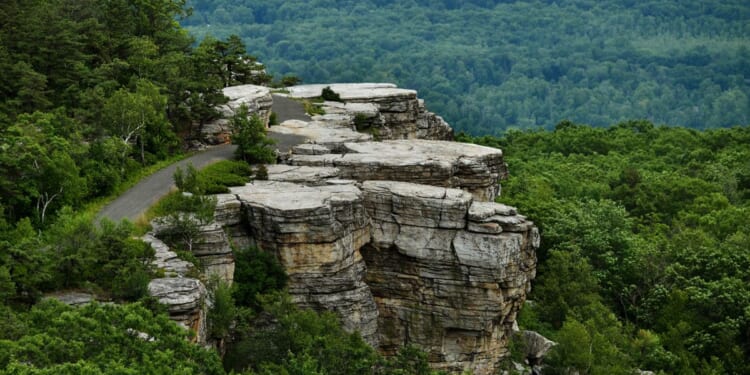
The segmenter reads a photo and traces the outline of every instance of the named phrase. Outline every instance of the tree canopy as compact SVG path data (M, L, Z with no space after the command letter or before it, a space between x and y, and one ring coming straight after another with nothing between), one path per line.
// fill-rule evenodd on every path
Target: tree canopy
M196 37L239 35L275 75L294 74L311 83L386 81L419 91L429 107L457 129L477 135L501 134L508 129L553 128L562 118L600 127L631 119L644 118L656 123L704 129L750 123L750 64L750 5L744 0L702 1L482 0L401 1L385 0L296 0L280 2L264 0L190 0L194 13L180 22Z
M514 205L540 227L543 241L539 253L538 277L528 298L535 302L521 310L521 327L538 329L560 343L550 356L551 373L563 373L574 368L582 373L628 373L633 368L679 374L750 373L746 358L750 357L750 249L748 245L750 224L750 127L699 131L678 127L657 127L646 121L626 121L605 130L563 121L552 131L513 131L500 138L487 136L470 139L475 142L504 149L511 176L503 185L502 202Z

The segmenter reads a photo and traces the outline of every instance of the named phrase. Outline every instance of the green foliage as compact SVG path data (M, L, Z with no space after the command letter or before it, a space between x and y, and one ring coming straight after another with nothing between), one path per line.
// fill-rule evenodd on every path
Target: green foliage
M180 192L184 193L201 194L202 192L201 186L198 180L198 170L191 164L189 164L184 171L179 167L177 167L173 175L173 179L175 184Z
M257 180L268 180L268 171L267 167L263 164L260 164L256 169L254 178Z
M250 116L247 107L243 104L230 121L234 131L231 142L238 146L235 152L236 158L252 164L257 163L272 163L275 159L274 149L270 148L275 142L266 136L266 127L262 120L256 115Z
M746 307L750 302L750 253L747 248L750 189L747 162L737 158L750 157L750 131L746 128L719 129L700 132L683 128L656 127L645 121L624 122L607 129L586 127L564 120L552 131L510 132L502 138L484 137L469 140L503 149L512 175L503 185L502 202L516 206L539 225L543 240L539 255L538 277L529 298L534 301L519 317L522 323L561 343L550 356L551 372L619 373L634 368L680 374L748 373L748 316Z
M45 234L46 252L49 257L53 276L50 288L67 288L82 287L91 282L110 292L113 298L128 300L136 300L147 294L147 285L152 276L151 263L154 253L150 246L133 237L135 230L134 226L126 221L117 224L104 220L96 227L91 217L74 213L65 208L54 223Z
M309 115L311 116L318 115L323 115L325 114L325 110L316 102L309 100L303 100L303 104L305 112Z
M232 288L225 282L216 277L210 280L209 287L210 292L209 297L211 303L207 317L209 329L209 336L215 339L221 340L229 336L232 324L237 314L235 302L232 293Z
M332 90L330 86L327 86L322 89L321 94L321 98L326 101L334 101L341 102L341 100L340 95Z
M659 124L681 125L700 129L748 124L750 120L750 82L742 78L749 76L750 49L747 42L750 5L744 0L710 1L598 1L576 0L554 1L527 0L519 1L483 0L402 1L384 0L294 0L281 3L265 0L192 0L193 15L181 21L193 35L240 36L261 57L274 75L295 74L310 82L395 82L401 87L418 89L430 109L442 116L457 129L477 135L501 134L510 129L552 128L562 119L603 127L623 120L643 118Z
M287 276L283 268L272 254L260 250L255 247L250 247L234 251L235 261L234 285L233 295L238 305L256 309L260 308L260 301L257 299L260 294L264 294L283 289L287 281Z
M340 326L336 318L330 313L318 314L309 310L298 310L291 301L289 296L281 293L274 293L261 298L264 314L255 321L253 328L241 331L241 335L236 342L231 345L225 357L225 366L237 370L254 369L263 374L276 373L303 374L314 373L337 374L352 374L369 373L378 356L357 334L346 333Z
M302 79L295 75L286 75L280 80L280 85L283 87L293 86L298 85L302 83Z
M180 250L191 252L199 239L201 228L213 220L216 203L216 197L187 193L176 192L162 199L154 211L160 218L161 225L158 231L159 236L171 247Z
M6 20L0 27L0 68L6 73L0 79L0 151L0 172L4 177L0 183L0 203L4 208L5 218L13 223L25 217L30 217L35 227L43 229L59 209L68 205L77 210L87 201L111 194L145 167L171 157L181 149L178 135L189 138L192 130L219 115L214 107L227 101L221 90L227 84L267 82L270 78L262 65L246 53L245 46L237 36L230 36L224 40L208 39L193 48L194 40L175 22L189 14L184 0L112 1L105 2L62 0L49 2L33 0L20 2L5 2L0 5L0 15Z
M218 355L189 342L186 338L187 331L170 321L166 315L154 315L140 304L121 305L92 303L79 308L72 308L51 299L34 306L28 313L18 314L16 323L25 326L24 332L10 335L4 330L0 335L0 367L3 373L42 374L132 374L155 373L186 374L224 374Z
M251 167L245 161L238 161L224 160L212 164L202 169L198 174L198 182L202 190L207 194L229 193L229 187L236 186L242 186L249 182L253 172Z

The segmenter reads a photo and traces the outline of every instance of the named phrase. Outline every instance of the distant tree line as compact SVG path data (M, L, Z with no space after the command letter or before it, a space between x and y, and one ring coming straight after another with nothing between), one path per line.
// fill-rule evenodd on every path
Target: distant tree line
M750 124L750 43L750 5L745 1L604 1L582 0L547 1L447 0L442 1L342 0L293 0L280 3L266 0L190 0L194 13L181 21L194 36L238 34L276 74L296 74L308 82L387 81L418 90L430 109L445 117L457 129L476 135L501 134L508 129L551 129L562 119L600 127L640 117L656 123L702 129Z

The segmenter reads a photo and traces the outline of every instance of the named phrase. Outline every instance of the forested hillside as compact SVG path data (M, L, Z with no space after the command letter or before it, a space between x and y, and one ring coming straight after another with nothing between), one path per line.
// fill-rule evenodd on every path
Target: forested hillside
M345 81L388 81L419 90L427 105L457 129L477 135L502 133L506 129L550 128L563 119L603 127L626 119L644 118L658 124L680 125L697 129L747 124L750 120L750 3L742 0L710 1L621 1L565 0L561 1L453 0L436 1L348 0L190 0L194 14L182 22L195 36L212 35L223 37L237 33L275 75L294 73L309 83Z
M296 309L281 292L249 307L247 300L285 286L283 275L270 275L271 261L256 254L244 264L238 250L239 283L251 298L215 285L215 305L208 313L210 336L224 338L232 321L245 328L235 330L242 345L230 348L236 359L223 364L218 352L195 344L188 331L168 318L164 307L148 296L148 282L165 274L154 266L154 250L141 240L133 223L94 222L92 212L84 208L123 189L125 183L156 164L182 154L182 142L191 137L195 127L219 115L213 107L226 100L220 90L227 85L268 80L237 38L203 40L197 44L177 22L185 13L184 2L177 0L119 0L109 1L53 0L0 1L0 228L0 374L226 374L225 366L243 373L273 374L313 367L327 373L350 373L379 364L386 375L404 366L382 359L355 334L344 333L334 318ZM54 299L69 292L83 293L111 303L69 307ZM280 324L258 333L247 328L262 310ZM408 360L425 367L426 361L416 352ZM247 181L248 173L233 178ZM274 347L265 334L277 340Z
M553 131L511 132L502 138L480 137L471 141L504 149L511 176L503 186L502 202L516 206L539 225L542 237L537 280L519 322L522 328L538 330L559 343L546 362L552 367L546 373L626 374L631 367L674 374L748 374L750 353L750 158L750 130L746 127L701 132L684 128L655 127L646 121L633 121L602 129L562 122Z

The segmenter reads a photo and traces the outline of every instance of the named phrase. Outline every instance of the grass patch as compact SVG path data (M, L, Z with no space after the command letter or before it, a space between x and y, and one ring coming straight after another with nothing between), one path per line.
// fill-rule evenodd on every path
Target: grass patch
M199 171L198 176L198 182L202 189L207 194L213 194L228 193L231 186L243 186L251 180L250 176L253 174L252 168L246 163L242 161L224 160L212 164Z
M251 181L253 170L248 164L242 161L224 160L209 165L200 170L197 177L200 188L207 194L219 194L229 192L229 187L234 186L242 186ZM174 207L179 204L179 202L181 192L175 190L162 198L137 219L135 223L140 233L144 234L150 230L150 221L157 217L165 216L174 211Z
M324 115L325 111L319 104L324 101L320 98L315 98L313 99L306 99L302 102L306 113L312 116L315 115Z

